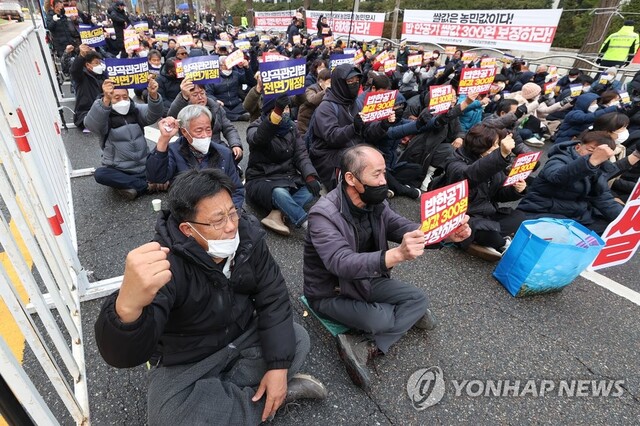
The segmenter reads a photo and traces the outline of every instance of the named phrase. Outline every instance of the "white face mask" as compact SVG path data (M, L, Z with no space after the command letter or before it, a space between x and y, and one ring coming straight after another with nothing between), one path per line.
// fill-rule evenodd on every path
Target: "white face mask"
M615 101L611 103L610 102L609 106L616 106L616 107L620 105L620 102L619 101Z
M208 247L207 254L215 258L224 259L229 257L233 257L239 245L240 240L238 231L236 231L234 238L221 240L208 240L201 235L191 224L189 224L194 231L203 239L207 241Z
M106 68L104 64L101 64L97 65L92 68L92 72L99 75L103 74Z
M129 112L130 106L131 104L129 100L123 100L118 102L111 105L112 109L117 113L121 115L125 115Z
M139 51L138 56L141 57L147 57L148 55L148 51L146 50L141 50L143 51Z
M583 90L582 88L583 93L587 93L591 91L591 86L583 86Z
M573 82L578 78L576 77L570 77L567 79L571 82Z
M226 76L230 76L232 74L232 70L221 70L221 73Z
M187 133L191 136L192 140L191 145L194 149L203 154L207 154L209 150L211 141L211 137L199 138L197 138L193 137L187 130Z
M592 113L598 110L598 106L597 104L593 104L588 107L588 112Z
M617 133L617 137L615 141L617 143L615 144L620 144L626 141L629 137L629 133L628 129L626 129L619 133Z

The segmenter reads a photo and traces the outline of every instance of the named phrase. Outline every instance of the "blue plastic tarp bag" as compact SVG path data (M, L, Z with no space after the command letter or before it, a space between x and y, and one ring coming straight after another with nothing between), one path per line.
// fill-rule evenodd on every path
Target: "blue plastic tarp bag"
M515 297L540 294L559 291L570 283L591 264L605 244L597 234L571 219L561 219L542 218L524 221L519 228L512 242L494 271L493 276Z

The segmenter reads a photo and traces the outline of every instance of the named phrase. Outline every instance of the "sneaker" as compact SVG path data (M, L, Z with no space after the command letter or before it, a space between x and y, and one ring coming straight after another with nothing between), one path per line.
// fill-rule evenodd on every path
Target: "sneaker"
M342 334L337 335L337 342L338 352L340 357L344 363L348 374L354 384L364 390L369 389L371 381L369 368L367 367L367 363L380 353L374 342L362 335Z
M422 318L419 319L414 325L414 327L419 329L426 330L432 330L436 328L438 321L436 317L430 308L428 308Z
M420 189L411 187L410 185L405 185L408 189L408 191L407 196L411 198L416 199L420 198L422 192Z
M137 196L138 194L136 190L134 189L117 189L116 191L120 196L129 201L130 201L134 200Z
M387 199L390 199L394 197L395 195L394 191L393 191L389 189L388 188L387 195Z
M301 224L300 224L299 228L305 231L307 231L308 227L308 221L306 220Z
M540 148L544 147L544 142L537 138L537 137L534 136L530 138L525 140L524 141L525 144L532 147Z
M476 257L493 262L498 261L502 258L502 253L494 248L485 246L477 245L479 244L472 243L466 251L470 254Z
M89 130L85 128L82 130L82 133L87 134L91 133L90 130Z
M287 382L287 393L285 403L293 402L302 399L314 399L319 400L326 399L328 393L324 385L316 378L310 375L297 373Z
M246 113L244 113L238 117L237 121L250 121L250 115L247 111Z

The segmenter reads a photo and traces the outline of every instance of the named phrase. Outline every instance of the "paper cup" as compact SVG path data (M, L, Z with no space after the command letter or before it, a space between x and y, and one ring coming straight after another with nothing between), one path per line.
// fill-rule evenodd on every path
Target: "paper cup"
M158 212L161 210L162 206L162 200L160 199L153 199L152 202L153 210L157 212Z

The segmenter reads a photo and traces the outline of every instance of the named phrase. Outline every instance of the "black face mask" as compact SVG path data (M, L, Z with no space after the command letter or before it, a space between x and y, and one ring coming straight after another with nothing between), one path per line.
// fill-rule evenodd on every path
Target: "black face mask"
M355 82L357 83L351 83L347 85L351 99L355 99L358 95L359 90L360 86L359 82Z
M387 198L388 194L388 185L384 184L379 186L370 186L363 183L362 184L364 188L364 192L359 194L361 199L365 204L370 205L376 205L381 203Z

